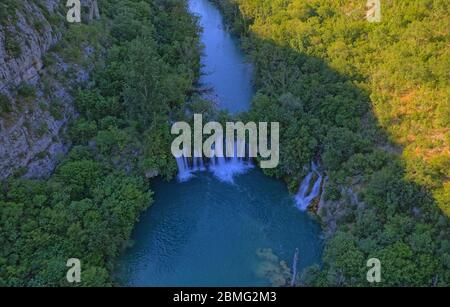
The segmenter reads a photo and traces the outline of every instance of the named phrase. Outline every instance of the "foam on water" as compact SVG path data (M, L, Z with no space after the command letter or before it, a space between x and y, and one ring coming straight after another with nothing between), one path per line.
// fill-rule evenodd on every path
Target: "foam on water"
M299 191L295 197L296 204L297 208L303 211L307 210L309 206L314 199L319 196L321 184L322 182L322 178L321 174L317 170L317 166L313 161L311 168L311 170L303 180L300 185ZM311 188L311 182L313 178L315 173L318 177Z

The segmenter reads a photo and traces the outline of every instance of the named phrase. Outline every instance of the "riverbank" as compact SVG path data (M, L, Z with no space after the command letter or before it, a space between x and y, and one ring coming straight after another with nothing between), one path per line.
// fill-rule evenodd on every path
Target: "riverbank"
M0 286L111 286L115 285L112 275L117 258L128 245L131 232L141 213L152 203L153 193L149 189L147 176L159 175L170 179L176 172L176 164L170 153L171 137L168 122L182 118L185 112L187 97L199 76L200 64L200 51L197 26L184 1L156 4L150 0L138 2L126 1L101 1L101 19L88 24L70 25L62 52L73 59L65 69L74 72L73 67L84 61L82 50L90 50L98 55L88 85L74 92L76 109L79 115L70 125L66 135L73 146L66 156L62 158L49 180L31 180L20 178L10 178L2 184L0 195L0 239L2 246L0 253ZM78 258L82 266L81 283L71 285L66 278L68 259ZM102 48L88 49L90 40L94 40ZM48 111L60 115L56 104ZM27 88L27 96L34 92Z
M211 173L195 173L193 178L181 183L176 180L169 182L157 179L152 184L152 188L155 192L155 201L151 208L142 214L132 236L133 245L121 258L117 267L116 276L121 285L130 286L284 286L289 284L292 277L292 261L296 248L301 252L297 266L300 273L306 267L320 264L322 245L320 225L307 213L299 211L295 206L293 199L282 182L268 177L255 168L246 173L235 176L233 184L219 180Z
M365 266L368 258L377 257L383 264L385 286L448 286L450 278L446 257L449 251L449 238L450 220L440 209L446 211L445 202L446 176L444 175L448 159L443 158L448 147L442 138L436 150L435 164L424 161L420 156L420 145L429 144L427 135L422 135L422 142L404 142L412 124L426 131L430 130L417 121L419 114L409 116L403 113L406 100L392 95L391 90L399 87L408 92L418 84L425 86L430 81L406 70L401 52L420 49L412 46L422 38L410 36L414 31L403 6L391 2L385 10L396 13L386 17L385 22L378 25L350 18L344 12L348 8L337 1L306 3L295 1L279 3L274 2L265 6L243 0L231 1L213 1L220 7L241 40L255 67L255 85L257 93L247 118L254 121L279 121L283 131L280 140L280 166L275 170L264 171L268 175L284 179L292 192L297 190L298 184L307 174L310 161L320 162L327 183L318 211L322 219L327 239L323 259L323 268L312 268L303 274L309 285L367 286ZM415 21L429 28L434 11L445 17L445 6L442 2L432 10L424 9L431 16ZM414 62L433 71L435 64L428 64L419 54L409 54L408 63ZM446 48L439 40L440 34L436 32L429 42L430 49ZM392 140L410 146L402 155ZM379 28L397 38L390 41L379 35ZM391 63L403 74L388 73ZM442 98L437 87L431 87L429 91ZM402 45L410 45L410 49L398 49ZM397 116L392 116L391 109L397 110ZM437 99L438 104L444 103L445 99ZM442 130L442 126L436 125L433 129ZM407 43L398 37L407 37ZM415 11L412 3L408 10Z
M283 286L290 284L292 259L296 249L302 251L298 268L320 263L320 256L322 249L319 226L310 215L297 209L292 197L280 181L268 178L247 159L220 159L208 161L199 158L189 159L180 158L178 162L179 172L178 179L166 183L157 178L152 185L156 200L153 206L143 214L132 236L134 244L124 255L118 267L117 277L121 284L133 286ZM202 59L204 65L200 85L209 88L219 99L217 111L225 110L234 113L238 110L248 110L252 91L251 74L243 54L237 49L234 38L228 33L218 10L207 0L194 0L189 2L191 10L200 17L199 23L210 28L205 28L201 37L202 43L205 47ZM230 107L227 101L231 97L238 97ZM224 85L228 90L224 96L220 89ZM222 46L228 46L219 53L215 51ZM227 70L223 70L223 63L227 63Z

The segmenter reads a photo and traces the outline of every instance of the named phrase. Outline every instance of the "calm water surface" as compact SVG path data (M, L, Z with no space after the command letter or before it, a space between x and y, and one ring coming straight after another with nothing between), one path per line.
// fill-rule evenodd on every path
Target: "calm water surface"
M251 169L245 174L235 177L233 183L220 181L209 172L197 173L191 180L182 183L177 181L164 182L159 179L152 183L152 188L155 192L155 203L142 216L132 236L134 245L124 253L118 264L117 279L122 285L133 286L268 286L282 282L286 275L283 271L291 265L296 247L300 250L299 271L304 267L320 262L322 247L320 226L308 214L295 208L293 199L282 182L266 177L258 169ZM190 10L201 17L201 25L205 28L201 39L205 45L203 61L205 74L200 81L213 87L215 97L220 107L235 112L248 110L253 93L251 81L252 72L230 34L224 30L223 21L219 11L206 0L191 0L189 4ZM279 263L283 261L287 262L284 266Z
M210 98L217 103L219 108L228 110L232 113L237 113L248 109L254 92L252 85L252 66L245 61L243 54L236 44L236 41L226 29L221 13L213 4L206 0L190 0L189 5L190 11L194 14L200 17L200 24L203 29L201 40L204 46L204 56L202 57L203 73L200 82L206 87L213 87L213 92Z

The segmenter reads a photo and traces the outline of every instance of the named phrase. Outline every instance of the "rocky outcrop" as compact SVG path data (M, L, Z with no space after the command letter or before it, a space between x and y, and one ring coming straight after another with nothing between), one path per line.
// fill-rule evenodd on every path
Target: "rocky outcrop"
M38 81L38 73L43 67L43 57L48 50L60 39L61 33L54 28L46 19L41 8L32 3L21 2L21 7L16 11L16 16L10 16L2 27L0 34L0 75L0 89L4 92L10 90L15 86L19 86L23 81L34 83ZM7 39L12 39L19 45L20 49L19 54L13 54L8 50ZM46 1L47 4L48 14L60 14L56 9L58 1ZM39 25L39 30L36 26Z
M325 196L328 180L327 178L323 183L322 192L317 207L317 213L323 225L323 230L325 238L329 238L333 236L338 229L338 225L343 223L339 221L359 210L364 210L364 203L359 200L356 192L351 188L341 186L341 194L342 196L340 200L336 201L327 200Z
M69 93L75 82L85 81L89 75L79 66L66 64L52 49L61 39L65 26L64 3L58 0L26 1L20 1L14 0L15 10L0 23L0 179L4 179L13 174L19 174L28 177L44 177L50 174L54 169L60 156L65 154L68 149L61 136L70 120L76 115L73 104L73 99ZM78 76L72 81L65 80L69 70Z

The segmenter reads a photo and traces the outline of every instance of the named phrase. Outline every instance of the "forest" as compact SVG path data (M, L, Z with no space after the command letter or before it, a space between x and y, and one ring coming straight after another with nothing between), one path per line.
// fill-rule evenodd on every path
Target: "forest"
M99 55L89 85L75 91L76 107L80 115L68 130L66 138L73 145L70 153L62 159L54 174L47 180L32 180L12 177L3 183L0 196L0 286L68 286L66 278L66 260L75 257L79 258L83 267L83 280L78 286L114 286L112 271L118 256L128 246L131 232L141 212L152 203L153 193L149 188L148 179L157 175L172 179L176 171L176 164L170 153L171 136L168 121L183 115L186 98L199 74L200 46L198 40L198 28L195 18L188 13L185 1L159 1L105 0L99 2L103 17L98 21L67 26L63 40L55 47L68 63L78 63L82 49L92 45Z
M382 22L370 24L365 18L365 1L283 0L229 0L214 2L219 5L235 33L241 37L241 43L255 66L255 85L258 91L248 117L253 120L279 121L281 126L280 147L280 166L275 170L265 170L266 174L285 179L292 191L298 187L299 177L305 175L304 165L315 159L320 161L327 178L324 197L331 205L318 213L323 216L333 215L323 226L327 235L322 267L309 267L301 276L300 285L329 286L365 286L365 260L373 257L381 260L385 269L382 286L448 286L450 282L449 197L450 144L449 115L450 92L448 68L450 64L448 2L439 0L382 1Z
M293 194L308 170L305 166L316 160L325 178L323 200L327 205L319 209L325 240L322 263L300 272L297 286L366 286L366 260L377 257L383 264L383 282L374 286L450 286L450 83L450 34L449 3L445 0L382 1L382 22L370 23L364 18L366 0L211 0L219 6L254 68L254 85L257 91L250 111L236 116L243 122L280 122L280 162L277 168L263 170L267 175L284 180ZM170 152L170 124L177 120L191 118L192 113L202 113L206 120L216 114L208 102L194 94L200 74L201 45L197 18L189 14L185 0L98 0L102 17L99 21L65 26L62 41L52 49L69 63L79 63L86 46L93 47L96 58L89 84L74 90L75 106L79 116L70 125L64 137L71 146L70 152L61 159L53 175L47 179L24 179L18 174L0 184L0 286L66 286L66 260L77 256L83 264L83 280L75 286L116 286L113 270L119 256L131 243L131 233L142 212L151 206L154 196L149 186L150 179L159 176L167 180L174 178L178 167ZM231 117L225 112L218 117L222 123ZM7 108L0 97L0 112ZM10 43L11 52L17 51L16 44Z

